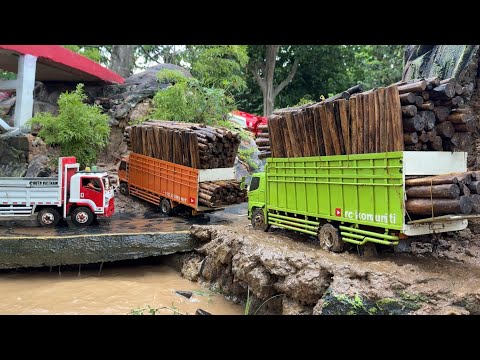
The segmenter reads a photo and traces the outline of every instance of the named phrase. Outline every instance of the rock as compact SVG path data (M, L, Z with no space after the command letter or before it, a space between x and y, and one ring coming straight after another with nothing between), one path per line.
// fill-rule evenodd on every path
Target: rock
M13 163L9 164L0 164L0 177L22 177L26 174L27 168L28 167L27 163Z
M34 101L33 106L33 116L41 112L47 112L53 115L57 116L58 114L58 106L53 105L47 102L38 101Z
M211 240L211 231L209 228L205 228L197 225L192 225L191 229L190 227L190 232L191 236L197 239L202 242L207 242Z
M300 270L296 273L292 275L286 276L283 280L279 280L275 285L276 290L287 295L303 304L316 304L329 286L331 282L331 274L320 269L311 268L307 267Z
M109 125L112 126L117 126L119 125L119 121L114 118L110 118L109 121Z
M2 169L3 176L19 176L18 173L23 171L26 167L28 159L29 149L29 142L27 137L17 130L8 132L0 136L0 165L8 165ZM18 170L22 168L22 171ZM8 175L10 173L13 175Z
M185 260L181 269L181 274L187 279L191 281L197 281L198 277L199 277L202 263L204 259L205 258L199 255L195 254Z
M190 299L192 295L192 292L190 291L177 291L179 290L175 291L175 293L176 293L187 298L188 299Z
M433 249L433 245L431 243L417 242L412 242L411 246L413 255L414 254L419 255L429 254L432 253Z
M142 72L132 75L125 80L125 85L136 85L136 91L145 89L158 90L160 85L157 80L157 73L163 69L176 70L180 71L183 74L188 77L192 77L191 76L190 72L186 69L180 66L172 64L159 64L149 68Z
M3 118L7 116L13 109L16 102L16 98L14 95L13 97L7 98L3 100L0 100L0 118Z
M46 155L36 155L29 164L28 167L25 177L46 177L50 176L51 172L51 170L48 165L49 159Z
M7 241L0 241L0 269L9 269L23 267L34 267L53 266L71 264L84 264L144 258L156 256L162 256L180 252L192 251L197 244L184 232L165 232L163 233L137 234L115 234L95 235L89 236L86 232L82 236L74 235L65 235L60 238L55 235L37 237L33 236L21 236L13 237Z
M201 309L197 309L195 313L195 315L212 315L212 314L206 311Z
M130 122L134 122L140 119L145 117L150 113L152 106L152 102L149 98L137 104L131 111L129 115L129 120Z
M453 77L463 83L468 83L472 77L476 77L476 73L479 51L479 45L410 45L405 48L405 59L409 59L407 66L406 79L428 78L437 76L443 79Z
M298 302L294 300L287 297L284 297L282 301L282 315L312 315L313 310L312 307L303 306Z

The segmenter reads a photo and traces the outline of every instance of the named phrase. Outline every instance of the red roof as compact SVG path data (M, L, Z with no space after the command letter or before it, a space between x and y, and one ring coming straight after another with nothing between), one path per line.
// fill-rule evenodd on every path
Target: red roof
M124 83L124 78L118 74L83 56L58 45L0 45L0 69L17 73L18 54L28 54L38 57L37 61L36 80L41 81L103 82L112 83Z

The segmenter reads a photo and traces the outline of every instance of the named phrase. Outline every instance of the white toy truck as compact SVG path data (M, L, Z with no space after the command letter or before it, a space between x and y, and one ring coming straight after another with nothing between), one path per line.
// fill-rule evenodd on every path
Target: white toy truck
M63 218L70 216L73 223L78 226L89 226L96 217L110 217L114 212L114 191L111 186L106 172L95 172L79 171L79 165L74 157L59 157L58 177L17 178L11 177L0 178L0 219L5 218L27 217L37 214L37 220L41 226L55 226Z

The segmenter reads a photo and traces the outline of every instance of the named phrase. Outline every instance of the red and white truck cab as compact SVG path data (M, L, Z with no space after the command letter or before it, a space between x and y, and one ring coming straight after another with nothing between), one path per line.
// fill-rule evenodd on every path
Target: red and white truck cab
M59 157L58 177L46 178L0 178L0 218L27 217L37 213L38 222L43 226L55 226L61 218L70 217L73 223L78 226L88 226L98 217L111 217L114 212L114 190L110 183L107 172L79 171L79 165L74 157Z

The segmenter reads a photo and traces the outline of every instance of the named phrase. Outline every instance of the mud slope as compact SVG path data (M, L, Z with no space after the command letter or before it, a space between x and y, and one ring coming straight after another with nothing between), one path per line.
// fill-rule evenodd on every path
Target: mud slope
M400 253L382 254L374 258L361 257L354 253L333 254L321 250L316 244L288 238L282 233L267 233L238 228L233 229L223 226L204 226L192 225L191 236L204 244L184 259L182 272L185 277L194 281L208 281L212 287L240 302L247 300L247 288L253 301L250 307L250 313L291 314L480 314L480 267L430 257L422 258Z

